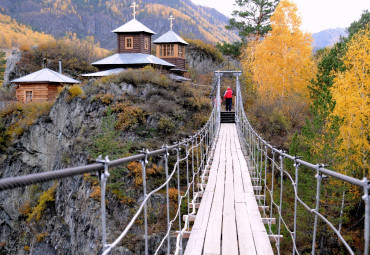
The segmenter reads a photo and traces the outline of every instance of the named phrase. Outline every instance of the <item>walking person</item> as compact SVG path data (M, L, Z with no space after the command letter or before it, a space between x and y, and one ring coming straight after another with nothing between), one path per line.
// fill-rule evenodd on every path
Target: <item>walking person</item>
M226 100L226 111L231 111L232 106L232 102L233 92L229 85L224 95L224 99Z

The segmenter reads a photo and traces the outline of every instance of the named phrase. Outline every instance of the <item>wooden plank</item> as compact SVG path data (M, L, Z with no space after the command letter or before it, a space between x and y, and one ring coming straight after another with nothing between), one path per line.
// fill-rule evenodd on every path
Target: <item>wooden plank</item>
M251 227L251 224L248 217L247 212L246 204L244 203L237 203L235 204L236 214L236 221L237 225L238 237L239 255L252 255L256 254L256 249L254 244L254 240Z
M270 241L266 232L257 232L253 231L253 235L255 243L256 251L257 249L257 254L262 255L272 255L274 254L272 249ZM252 225L253 227L253 224Z
M188 220L189 218L189 222L191 222L195 221L196 217L196 215L189 215ZM183 215L183 218L182 218L185 223L187 217L186 216L188 215Z
M263 223L266 224L276 224L276 218L262 218Z
M234 195L234 189L233 166L233 161L231 152L232 148L232 143L234 144L233 140L235 140L235 125L232 126L228 125L228 138L226 142L226 156L225 160L226 164L225 173L224 199L223 213L222 226L222 255L231 255L238 254L238 250L237 235L235 218Z
M217 176L221 150L221 145L220 141L224 138L222 133L220 131L219 140L216 146L214 158L211 169L208 182L206 189L202 195L202 202L199 209L197 213L196 219L192 228L191 234L187 244L186 249L184 255L198 255L202 254L205 237L209 219L214 193Z
M234 176L234 186L235 202L238 203L245 202L244 193L243 183L242 178L241 167L239 159L237 152L237 147L241 148L240 147L240 143L236 136L233 142L233 147L231 150L233 162Z
M201 203L195 203L195 208L199 208ZM193 204L191 203L189 203L189 208L193 209L191 208L193 208Z
M188 239L190 236L191 232L189 231L184 231L182 234L182 238ZM176 231L176 236L178 236L180 232L178 231Z
M226 147L225 149L226 138L225 134L220 144L221 148L219 166L217 174L217 179L213 201L208 225L205 238L203 255L211 254L213 255L221 253L221 241L222 219L223 200L224 194L224 190L225 168L226 168L225 161ZM220 132L225 133L227 131L222 124L221 127Z
M278 241L279 239L281 243L283 240L283 235L268 235L268 237L270 241L270 242L277 243Z

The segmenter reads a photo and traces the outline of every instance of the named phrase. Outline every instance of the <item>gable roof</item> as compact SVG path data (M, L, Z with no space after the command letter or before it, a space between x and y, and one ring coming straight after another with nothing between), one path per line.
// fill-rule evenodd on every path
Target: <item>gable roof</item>
M169 31L154 41L153 42L154 44L163 43L180 43L186 45L188 45L189 44L173 31L171 30Z
M112 31L112 32L116 33L133 32L145 32L151 34L156 34L156 33L135 19L132 19L132 20L128 22L120 27Z
M164 66L175 67L176 66L166 61L156 57L152 55L141 53L118 53L113 55L93 63L92 64L93 66L104 65L136 65L149 64L160 65Z
M22 77L11 81L9 82L14 83L25 83L42 82L46 82L65 83L70 83L74 84L76 83L80 83L80 82L76 80L64 75L46 68L45 68L38 71Z

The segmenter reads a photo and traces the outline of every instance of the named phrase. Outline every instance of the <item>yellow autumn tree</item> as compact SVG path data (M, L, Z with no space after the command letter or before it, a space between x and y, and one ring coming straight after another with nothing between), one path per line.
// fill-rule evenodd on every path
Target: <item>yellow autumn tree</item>
M279 101L283 103L285 99L294 96L305 98L308 94L307 87L313 76L313 61L311 57L312 50L311 45L312 39L311 35L300 31L301 19L297 14L297 6L288 0L282 0L277 7L271 18L271 25L272 29L262 41L261 43L257 44L253 50L253 76L256 83L259 96L262 101L266 102Z
M340 128L340 133L339 138L341 141L339 151L338 149L339 162L337 167L344 173L361 178L366 176L370 179L369 158L369 153L370 143L369 145L370 131L369 119L370 113L370 102L369 98L370 92L370 26L368 26L359 32L352 38L348 44L348 49L342 60L343 61L346 71L337 73L331 91L336 104L333 112L333 116L338 116L344 120Z

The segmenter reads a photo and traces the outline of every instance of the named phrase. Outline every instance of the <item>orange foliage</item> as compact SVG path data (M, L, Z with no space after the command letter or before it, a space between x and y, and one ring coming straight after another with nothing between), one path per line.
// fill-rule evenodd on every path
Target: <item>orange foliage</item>
M169 198L175 202L179 201L178 200L178 189L173 187L169 188Z
M100 186L97 185L95 186L96 185L92 186L92 191L90 195L90 197L98 201L100 201L101 195L101 190Z

